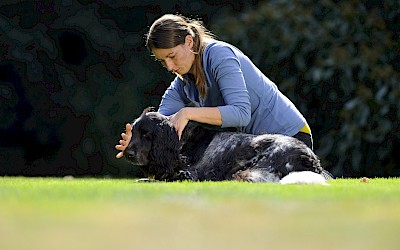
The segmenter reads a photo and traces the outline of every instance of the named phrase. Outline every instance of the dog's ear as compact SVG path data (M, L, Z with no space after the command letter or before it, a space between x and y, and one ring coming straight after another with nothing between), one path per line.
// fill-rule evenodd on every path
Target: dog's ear
M154 147L158 147L160 151L166 151L164 150L170 151L169 154L176 153L174 152L179 151L179 147L180 145L178 136L174 128L168 123L166 122L161 124L157 127L157 131L155 134L154 143Z
M152 139L153 144L149 156L151 160L157 167L155 170L157 177L164 176L172 176L179 167L179 157L180 145L178 137L176 132L173 128L166 123L157 127L157 128Z

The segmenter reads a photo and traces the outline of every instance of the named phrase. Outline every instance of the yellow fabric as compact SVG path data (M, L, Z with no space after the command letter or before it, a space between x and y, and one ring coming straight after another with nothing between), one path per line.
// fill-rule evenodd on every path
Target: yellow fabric
M311 130L308 124L306 123L304 126L299 132L307 133L307 134L311 135Z

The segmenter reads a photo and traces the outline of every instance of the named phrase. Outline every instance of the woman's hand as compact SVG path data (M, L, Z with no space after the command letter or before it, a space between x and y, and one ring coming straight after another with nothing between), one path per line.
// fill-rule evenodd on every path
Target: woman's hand
M122 140L119 140L119 145L116 145L115 147L116 149L121 151L116 156L116 158L121 158L123 157L123 153L127 146L128 146L132 136L132 127L130 123L126 124L126 132L121 134Z
M189 120L186 114L186 109L184 108L169 117L170 122L172 123L178 135L179 140L180 140L184 129L189 121Z
M180 141L184 129L190 120L202 123L213 125L222 126L222 119L221 114L218 107L185 107L176 113L170 116L170 120L174 127L177 133Z

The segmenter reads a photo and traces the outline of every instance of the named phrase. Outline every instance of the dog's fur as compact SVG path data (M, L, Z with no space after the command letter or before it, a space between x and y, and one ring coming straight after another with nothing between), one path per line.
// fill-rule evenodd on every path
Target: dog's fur
M299 140L288 136L273 134L254 135L235 132L221 132L206 128L197 123L189 122L184 131L180 142L175 130L167 117L148 108L144 110L141 116L132 123L132 138L124 153L125 158L133 164L138 166L149 178L168 181L183 180L204 181L208 180L213 181L234 180L254 182L278 182L284 177L293 172L306 171L312 174L329 178L329 173L322 168L319 159L312 150ZM308 182L304 180L299 182Z

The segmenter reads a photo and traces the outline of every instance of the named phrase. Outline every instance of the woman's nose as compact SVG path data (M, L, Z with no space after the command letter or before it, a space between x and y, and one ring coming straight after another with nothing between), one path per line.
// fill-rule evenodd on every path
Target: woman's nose
M174 68L174 64L171 59L167 58L168 59L165 59L164 63L166 68L167 68L168 71L172 71Z

